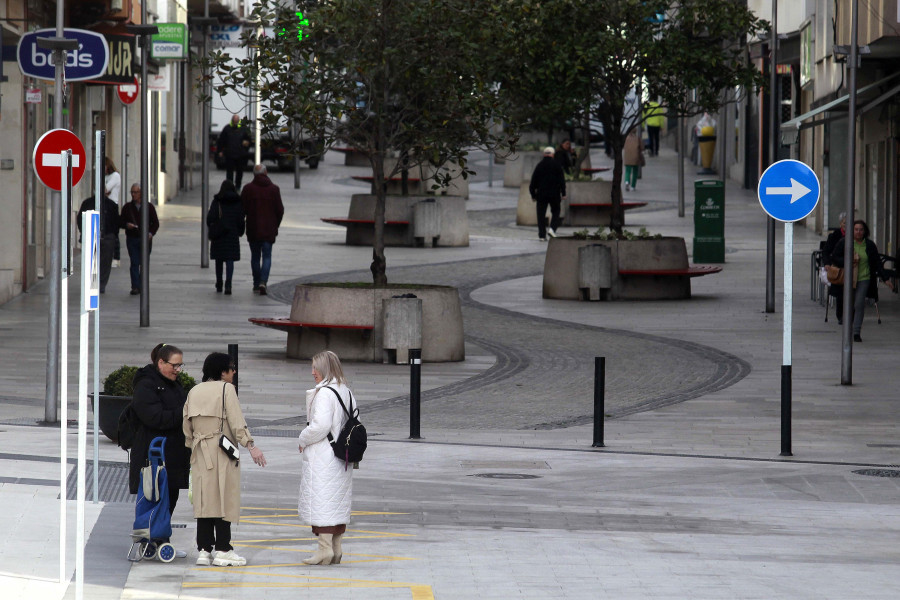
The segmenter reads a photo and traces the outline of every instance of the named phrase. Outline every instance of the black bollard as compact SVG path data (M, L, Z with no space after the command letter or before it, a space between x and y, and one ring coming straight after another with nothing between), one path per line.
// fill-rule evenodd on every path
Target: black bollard
M605 394L605 357L595 357L594 396L594 415L593 442L592 447L604 447L604 416Z
M239 373L237 372L238 366L238 344L228 344L228 353L232 360L232 362L236 371L233 378L233 383L236 393L238 390L238 379Z
M421 439L420 432L420 419L421 413L420 409L421 373L421 349L409 349L410 376L410 439Z

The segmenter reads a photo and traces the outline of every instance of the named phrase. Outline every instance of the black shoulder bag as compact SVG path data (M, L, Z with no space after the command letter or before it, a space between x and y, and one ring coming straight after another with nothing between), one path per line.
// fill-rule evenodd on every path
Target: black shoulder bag
M233 460L237 463L239 463L239 449L237 445L224 434L225 406L225 388L227 384L223 384L222 401L222 413L220 429L220 437L218 443L219 447Z
M360 462L367 447L367 434L365 428L358 419L359 412L358 407L354 409L353 404L352 391L350 395L350 412L345 406L339 393L333 387L325 386L334 393L348 418L335 441L330 431L327 437L337 458L345 462L345 471L350 463L356 463Z

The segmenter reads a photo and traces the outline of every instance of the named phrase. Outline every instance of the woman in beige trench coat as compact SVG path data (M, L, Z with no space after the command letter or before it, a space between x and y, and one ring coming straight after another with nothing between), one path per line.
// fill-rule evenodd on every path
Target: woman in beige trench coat
M223 353L211 353L203 364L203 382L191 389L184 406L183 423L186 445L192 448L191 469L192 500L197 521L197 545L199 553L196 565L241 566L246 565L246 559L236 554L231 545L231 524L238 522L240 514L240 463L231 459L219 446L219 439L223 433L233 442L247 448L253 461L264 468L266 461L263 452L255 445L242 413L233 381L236 370L230 356Z

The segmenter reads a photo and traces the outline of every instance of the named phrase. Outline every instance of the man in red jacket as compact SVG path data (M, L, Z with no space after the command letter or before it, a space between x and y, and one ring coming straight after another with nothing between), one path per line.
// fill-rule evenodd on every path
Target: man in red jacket
M267 176L267 168L263 165L259 164L254 167L254 179L242 188L241 195L242 204L246 217L246 233L251 253L251 266L253 278L253 291L263 295L267 294L267 282L270 271L272 250L284 212L280 190Z

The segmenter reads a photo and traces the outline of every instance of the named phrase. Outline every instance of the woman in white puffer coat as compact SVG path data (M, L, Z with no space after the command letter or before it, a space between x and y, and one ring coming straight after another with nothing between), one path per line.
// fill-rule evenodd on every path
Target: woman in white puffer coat
M335 440L348 418L335 393L339 394L344 406L351 414L357 406L346 383L339 358L332 351L323 351L312 358L312 374L317 386L306 392L307 427L299 434L299 450L302 455L298 515L301 522L312 526L312 531L318 538L318 547L313 556L302 561L307 564L339 564L342 556L341 539L345 532L351 513L353 467L336 457L328 439L329 433Z

